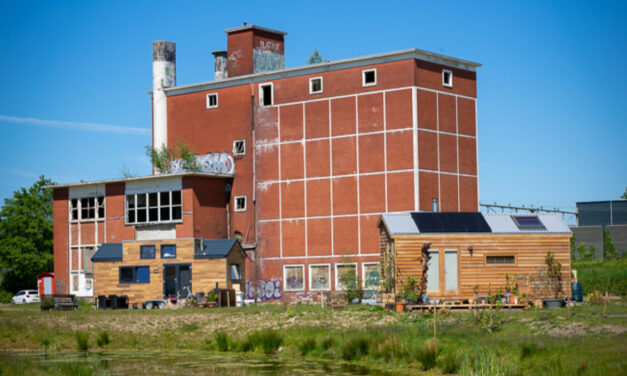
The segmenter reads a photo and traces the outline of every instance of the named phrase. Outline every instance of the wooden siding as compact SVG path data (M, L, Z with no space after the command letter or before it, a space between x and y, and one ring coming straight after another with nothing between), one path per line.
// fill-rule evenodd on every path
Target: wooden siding
M478 295L487 295L490 288L493 295L500 288L504 293L506 284L505 273L516 279L520 294L533 294L530 282L530 274L537 275L539 268L544 267L547 251L551 251L562 265L562 288L564 296L570 293L570 234L423 234L419 235L405 235L393 237L395 253L396 291L401 291L401 284L410 276L419 280L423 269L420 260L420 249L424 243L431 242L431 250L440 250L440 288L445 285L445 276L442 271L445 250L456 250L458 254L458 291L431 291L427 293L433 298L469 298L475 295L473 287L478 286ZM515 265L486 265L486 259L488 255L500 256L515 255ZM381 240L387 237L382 231ZM469 250L469 246L473 247L472 256ZM546 296L541 292L538 296Z
M94 296L105 295L128 295L130 304L142 303L149 299L163 299L163 264L191 264L192 280L192 293L202 292L206 294L218 284L220 288L226 288L231 283L227 279L227 259L194 259L194 239L180 239L176 240L123 242L123 261L113 262L94 262ZM120 266L150 266L150 283L123 284L119 284L119 270ZM160 249L162 244L176 244L176 259L161 259ZM140 259L140 245L156 245L155 259ZM230 255L234 261L241 261L243 274L245 267L245 260L242 254L234 250Z

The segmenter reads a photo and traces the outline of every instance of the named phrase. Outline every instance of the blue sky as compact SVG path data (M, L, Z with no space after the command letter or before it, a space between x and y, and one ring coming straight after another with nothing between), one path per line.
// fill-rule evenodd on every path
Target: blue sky
M520 2L399 2L395 1L235 2L96 1L88 2L0 2L0 70L4 89L0 90L0 186L0 198L9 197L18 187L31 185L41 173L59 183L117 178L124 167L143 176L151 172L143 147L150 144L151 106L147 90L151 90L151 41L162 39L177 42L177 81L178 85L213 80L213 50L227 48L224 30L246 22L286 31L286 67L303 66L315 47L325 59L336 60L415 47L484 64L478 71L479 168L481 201L573 209L576 201L617 199L627 186L627 2L530 1Z

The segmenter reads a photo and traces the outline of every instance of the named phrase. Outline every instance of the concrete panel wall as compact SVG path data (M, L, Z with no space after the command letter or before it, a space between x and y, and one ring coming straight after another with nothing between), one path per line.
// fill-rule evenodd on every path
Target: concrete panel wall
M589 249L590 245L594 245L595 249L595 253L594 257L598 259L603 259L603 230L602 226L581 226L579 227L570 227L576 240L577 245L583 242L586 246L586 249Z
M610 233L611 238L617 250L623 255L627 250L627 225L611 225L607 227Z

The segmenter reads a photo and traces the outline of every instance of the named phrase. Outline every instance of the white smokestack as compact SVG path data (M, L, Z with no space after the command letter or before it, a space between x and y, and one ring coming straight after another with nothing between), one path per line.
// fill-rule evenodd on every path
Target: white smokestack
M166 88L176 86L176 46L174 42L160 41L154 41L153 44L153 148L167 147L167 98L163 89Z

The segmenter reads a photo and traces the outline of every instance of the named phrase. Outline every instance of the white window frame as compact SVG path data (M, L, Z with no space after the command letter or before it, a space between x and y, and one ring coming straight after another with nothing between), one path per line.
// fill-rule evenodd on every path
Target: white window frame
M309 94L318 94L323 93L323 77L321 76L317 77L311 77L309 80ZM320 90L318 91L313 91L313 81L315 80L320 80Z
M99 195L97 196L89 196L75 197L68 199L69 209L69 220L71 223L101 221L106 218L106 212L105 195ZM82 200L86 198L89 202L90 198L94 200L93 208L94 212L94 217L92 218L86 217L88 218L83 218L82 213L83 209ZM73 219L72 214L73 210L77 210L77 219ZM102 206L103 212L103 216L99 216L99 210ZM76 207L73 206L71 202L76 200ZM102 205L99 204L98 200L102 198ZM92 206L88 205L86 209L87 211Z
M363 87L376 86L377 84L377 69L375 68L371 68L373 69L368 69L362 70L362 85ZM370 83L366 83L366 73L368 72L374 72L374 82Z
M366 283L367 277L366 279L365 267L368 266L375 265L380 266L380 262L365 262L363 263L362 264L362 288L365 289L366 289ZM379 284L380 286L380 282L379 280Z
M322 263L318 264L311 264L308 266L309 270L309 276L308 280L309 284L309 291L330 291L331 289L331 264L329 263ZM312 286L312 278L313 274L311 270L312 270L312 267L322 267L325 266L328 268L328 284L330 286L326 289L314 289Z
M306 288L305 281L306 281L305 270L304 264L285 264L287 265L283 265L283 279L284 291L287 292L300 292L305 291L305 286ZM296 268L299 267L302 269L303 277L303 284L302 289L292 289L288 288L287 281L287 269L290 268Z
M352 262L354 263L336 263L334 268L335 274L335 287L336 291L343 291L343 288L340 288L339 284L339 280L338 267L340 266L353 265L355 268L356 277L359 278L357 262Z
M244 156L246 153L246 145L245 140L241 139L243 140L234 140L233 143L233 156ZM243 144L243 152L237 152L236 143L237 143L240 142Z
M209 109L218 108L218 93L208 93L206 96L206 108ZM210 97L215 95L216 103L215 105L211 105L210 102Z
M452 71L447 69L443 69L442 72L442 85L445 87L452 88L453 86L453 73ZM448 83L445 81L446 73L448 73L450 78L450 82Z
M273 106L274 104L274 93L273 84L274 83L271 82L267 83L263 83L259 84L258 88L259 92L259 106L264 107ZM264 88L266 86L270 86L271 96L270 104L266 105L262 104L264 103L263 86Z
M183 192L179 189L172 190L162 191L153 192L155 191L136 193L127 193L124 198L125 212L125 225L140 225L138 226L156 224L179 223L183 223ZM139 195L145 195L146 206L141 209L146 211L146 221L140 222L138 220L138 211L139 211L137 203ZM149 212L150 208L157 209L157 221L150 221ZM172 204L173 192L176 191L180 192L180 204ZM156 193L157 195L157 206L150 206L149 201L149 195ZM161 220L161 209L164 209L168 207L169 215L169 220ZM161 204L161 194L168 192L168 204ZM179 208L180 206L181 218L177 219L173 219L175 208ZM134 209L129 209L128 196L133 196L134 204ZM135 220L132 222L129 221L129 210L133 210L135 214Z
M234 206L234 211L237 212L246 212L247 208L247 199L245 195L241 195L243 196L236 196L235 195L233 204ZM243 208L239 208L237 207L237 203L238 199L243 199L244 201L244 206Z

